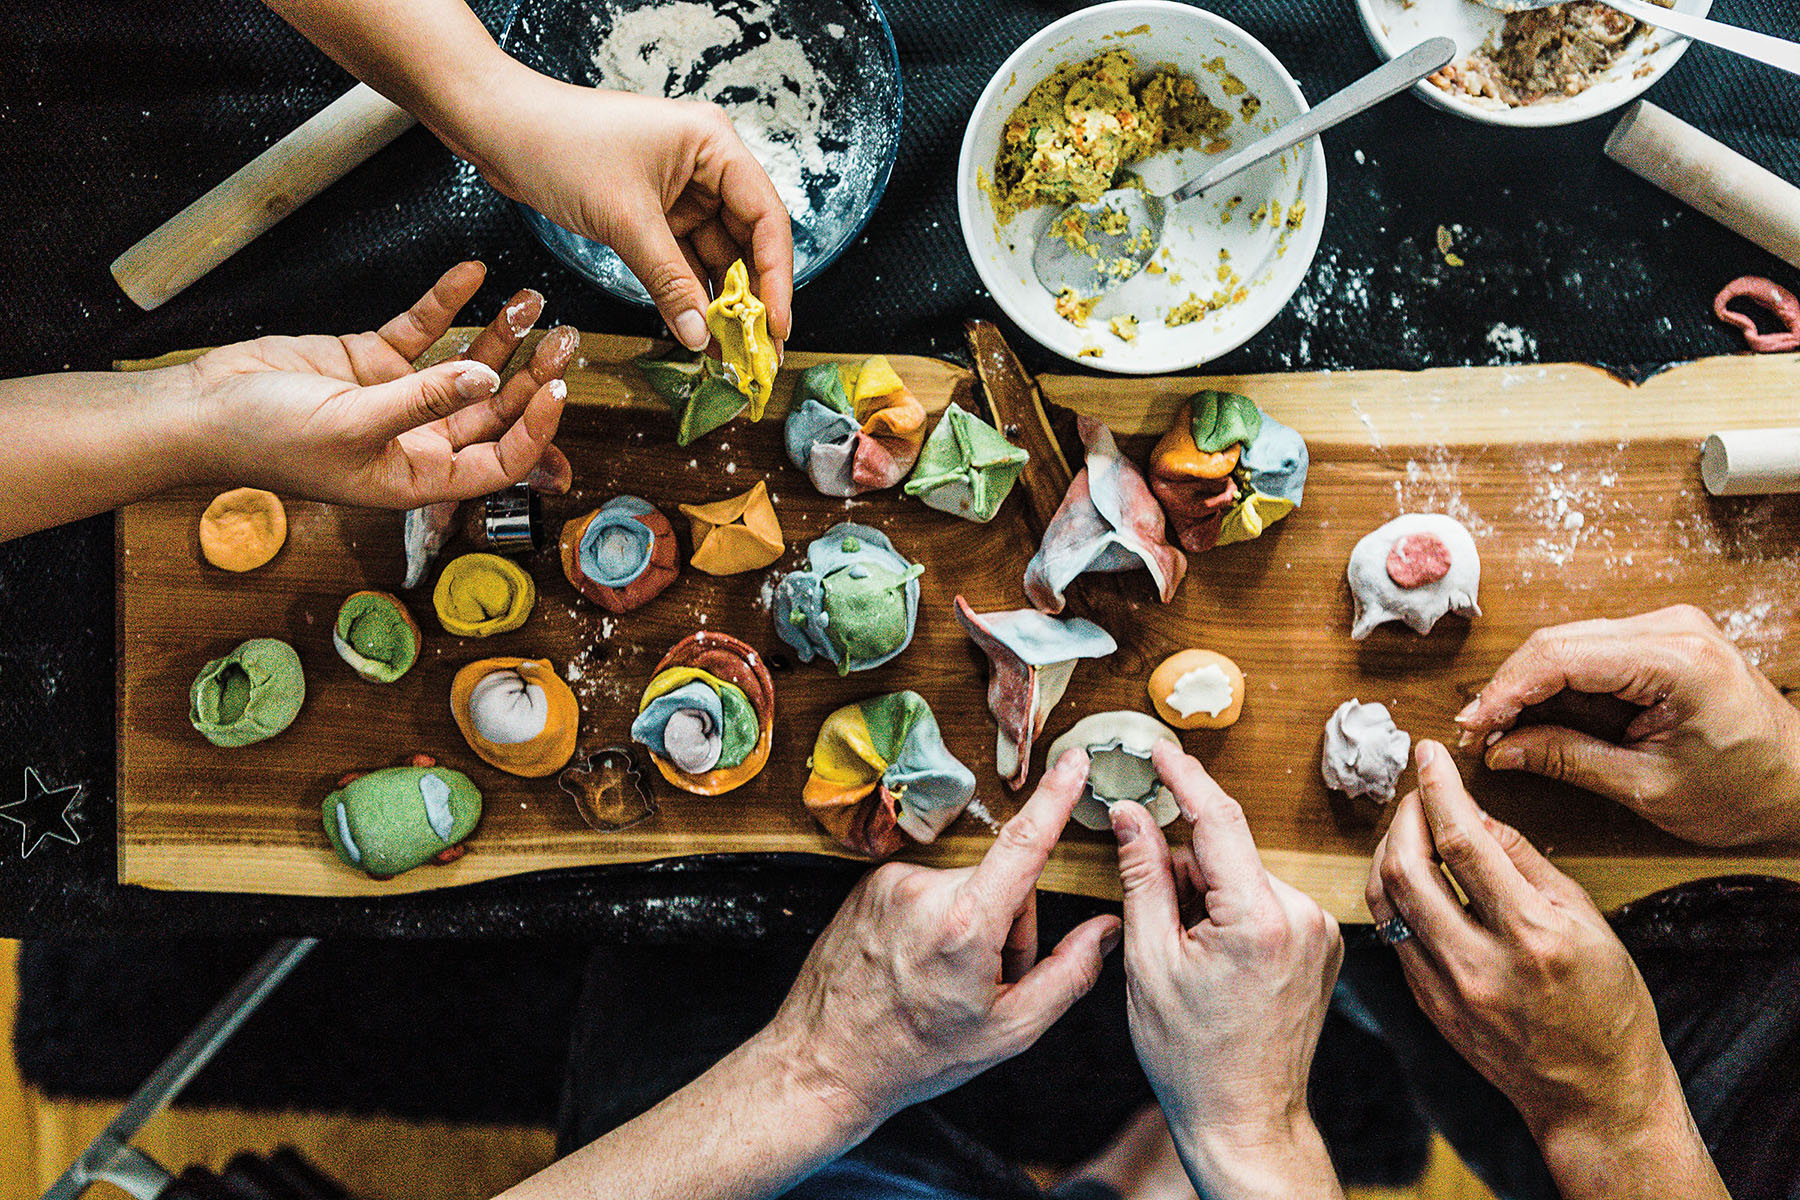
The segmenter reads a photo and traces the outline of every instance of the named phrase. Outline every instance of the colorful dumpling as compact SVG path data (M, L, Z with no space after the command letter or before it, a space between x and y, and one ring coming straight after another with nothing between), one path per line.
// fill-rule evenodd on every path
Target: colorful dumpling
M751 490L726 500L703 505L679 505L680 511L690 519L694 553L690 563L695 569L714 575L726 575L761 569L772 564L786 552L784 537L765 483L759 481Z
M453 717L472 750L487 763L509 773L528 778L544 777L562 769L573 756L581 714L573 692L548 661L503 657L480 660L462 667L453 679L450 703Z
M797 468L806 471L816 489L827 496L846 497L898 484L913 469L925 437L925 410L882 356L874 356L859 364L822 363L808 369L800 379L784 431L788 456Z
M1031 609L976 613L961 595L955 598L956 615L973 641L988 655L990 666L988 705L997 723L996 769L1013 790L1023 787L1030 773L1032 745L1066 689L1078 659L1105 657L1117 650L1117 642L1100 626L1080 618L1058 619Z
M658 769L672 785L700 795L720 795L746 783L765 766L773 741L774 685L762 658L751 646L729 635L701 631L676 644L660 662L640 702L639 713L631 728L631 738L647 747Z
M535 582L519 564L494 554L469 553L450 561L441 572L433 593L433 606L444 629L455 636L482 637L513 631L523 625L535 604Z
M676 440L678 445L685 446L730 422L748 407L749 400L729 379L722 364L706 355L681 353L662 359L641 357L633 361L673 413L677 422Z
M749 288L747 270L741 260L729 268L721 294L707 308L706 323L719 348L720 358L680 352L663 359L641 357L633 361L677 419L677 443L683 446L719 428L748 409L751 421L760 421L770 400L777 368L776 351L767 329L766 306Z
M417 660L422 636L418 625L403 603L388 593L365 590L352 593L340 608L333 630L333 644L339 655L363 678L372 682L393 683L406 674Z
M782 576L775 593L772 611L779 637L796 651L803 663L821 656L836 666L840 675L880 666L900 654L914 636L923 567L907 561L880 531L852 523L841 523L810 544L805 568Z
M921 453L915 470L903 489L907 495L918 497L929 507L981 523L990 522L1017 481L1030 453L1013 444L991 425L954 403L947 407Z
M725 376L747 399L751 421L760 421L771 396L778 364L775 347L768 331L766 306L751 290L746 266L740 258L729 268L719 294L708 307L706 317L707 325L718 345Z
M930 843L965 810L975 792L975 776L944 746L936 720L925 700L915 692L902 690L838 709L826 719L815 742L803 798L806 808L833 838L852 851L876 859L885 858L912 843Z
M343 861L378 879L390 878L429 862L450 863L466 853L465 842L482 816L482 795L471 779L459 771L438 766L432 756L415 755L407 765L345 775L322 803L322 821L330 846Z
M240 644L228 654L204 665L190 688L190 723L214 745L227 748L241 747L272 737L286 729L295 719L305 699L305 681L299 657L290 644L271 638L252 638Z
M1025 590L1034 608L1056 614L1065 606L1064 590L1076 577L1088 572L1119 572L1143 568L1149 572L1163 603L1169 603L1185 573L1186 557L1165 540L1163 511L1138 471L1121 456L1109 428L1085 415L1077 420L1088 457L1046 530L1038 551L1026 568Z
M674 582L679 573L677 545L672 526L663 512L636 496L618 496L596 510L564 523L560 539L560 559L565 576L581 594L614 614L630 611L648 602Z
M1151 490L1162 503L1181 547L1190 553L1254 538L1300 505L1309 461L1305 443L1297 432L1267 416L1247 396L1204 390L1185 402L1173 426L1152 451L1149 474Z

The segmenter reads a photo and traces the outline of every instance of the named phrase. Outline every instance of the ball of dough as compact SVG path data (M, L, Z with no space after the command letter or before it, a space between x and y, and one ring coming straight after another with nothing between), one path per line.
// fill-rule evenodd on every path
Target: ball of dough
M1411 744L1410 734L1398 728L1385 704L1363 703L1354 698L1341 704L1326 723L1320 770L1326 785L1353 798L1367 797L1384 804L1394 800L1399 779L1405 770Z
M1245 697L1245 680L1241 669L1229 658L1216 652L1202 649L1187 649L1168 657L1153 672L1148 683L1148 694L1159 717L1177 729L1222 729L1235 723L1240 717Z
M1355 608L1351 636L1361 641L1383 622L1401 621L1420 634L1428 634L1446 612L1472 618L1482 615L1477 599L1481 564L1474 540L1461 523L1446 515L1434 513L1407 513L1385 524L1358 541L1345 570Z
M199 525L199 537L202 554L209 563L224 570L243 573L267 564L285 544L287 525L284 507L275 493L253 488L237 488L216 496L202 514Z

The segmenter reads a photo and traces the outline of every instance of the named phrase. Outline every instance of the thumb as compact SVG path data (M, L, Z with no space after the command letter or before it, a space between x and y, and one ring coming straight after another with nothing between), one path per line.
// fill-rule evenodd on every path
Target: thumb
M1040 961L995 1002L994 1014L1005 1027L1022 1034L1022 1042L1011 1050L1015 1054L1034 1042L1097 983L1105 957L1117 943L1121 932L1118 918L1104 914L1085 921L1066 934L1049 956Z
M1515 828L1483 812L1481 816L1484 825L1528 883L1542 892L1555 897L1567 897L1573 892L1587 895L1583 889L1551 863L1549 859Z
M501 382L495 370L475 360L454 360L417 371L387 382L359 389L355 399L359 416L365 417L372 432L377 432L385 440L432 421L442 419L476 401L495 395Z
M1619 746L1581 732L1557 726L1533 726L1512 731L1490 746L1484 759L1492 770L1520 770L1568 783L1626 804L1650 794L1651 773L1643 752Z
M1132 800L1114 804L1109 814L1119 845L1118 853L1126 934L1140 947L1172 934L1180 928L1179 905L1168 843L1146 808Z
M674 237L664 214L648 210L623 223L611 247L643 285L667 325L683 346L694 351L704 350L710 340L703 313L708 301L706 290Z

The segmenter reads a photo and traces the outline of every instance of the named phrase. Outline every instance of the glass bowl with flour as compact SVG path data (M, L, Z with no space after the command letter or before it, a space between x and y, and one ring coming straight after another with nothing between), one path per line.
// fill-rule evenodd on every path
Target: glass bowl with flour
M898 150L903 99L897 52L887 20L875 0L525 0L502 39L504 47L528 66L570 82L637 93L716 102L726 109L742 139L769 174L793 220L796 285L804 285L857 237L882 196ZM617 297L648 305L648 294L619 258L604 245L565 230L525 205L518 208L535 235L565 264Z

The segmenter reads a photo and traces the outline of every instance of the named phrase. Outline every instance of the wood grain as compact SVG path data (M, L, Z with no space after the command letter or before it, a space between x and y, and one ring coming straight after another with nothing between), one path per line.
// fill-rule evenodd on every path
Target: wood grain
M548 553L530 562L541 599L523 631L479 642L451 638L438 628L424 587L408 599L428 636L419 667L393 688L361 683L330 651L330 624L343 595L362 587L395 589L401 570L395 515L291 502L289 546L264 570L230 579L200 561L193 527L207 494L170 495L127 509L120 519L120 881L153 887L344 895L438 887L552 867L722 852L835 851L797 802L813 734L834 707L883 691L910 686L931 701L952 749L977 771L983 805L1002 820L1017 803L994 776L983 661L947 614L958 591L979 609L1022 606L1021 571L1033 548L1023 499L1013 498L990 526L973 526L890 493L844 502L818 496L784 460L778 419L796 370L818 358L790 354L769 419L676 449L664 410L624 361L649 343L585 335L560 439L577 468L570 514L629 490L670 511L770 481L791 551L774 570L719 580L693 573L642 611L613 619L576 597ZM1091 711L1143 707L1147 672L1174 649L1201 644L1233 656L1249 677L1245 718L1233 729L1184 737L1246 809L1272 868L1347 920L1367 920L1360 893L1382 813L1330 797L1317 776L1318 734L1329 711L1348 696L1386 701L1415 736L1451 737L1450 717L1529 632L1543 624L1691 601L1714 613L1781 686L1800 686L1800 659L1782 646L1800 579L1800 497L1712 500L1697 479L1697 440L1712 429L1800 422L1800 364L1787 356L1709 360L1674 368L1635 388L1590 368L1568 366L1144 380L1043 377L1048 402L1108 419L1139 459L1187 393L1201 386L1239 389L1306 436L1314 456L1305 507L1262 539L1198 557L1174 604L1156 605L1143 577L1107 584L1106 619L1121 651L1080 671L1039 745ZM693 797L658 784L658 815L620 834L589 831L554 783L501 776L472 757L448 717L448 680L461 663L494 654L544 655L577 677L585 750L622 741L651 666L673 641L701 626L743 637L777 663L777 751L755 783L721 798ZM919 637L889 667L840 679L819 666L793 666L771 630L764 597L773 575L798 563L806 541L844 518L880 527L926 569ZM1549 849L1608 906L1685 879L1752 870L1800 879L1800 848L1780 845L1724 854L1684 845L1593 796L1464 764L1478 799ZM464 859L378 884L339 864L320 834L318 804L337 775L422 749L472 773L487 794L487 814ZM1412 509L1449 511L1472 526L1484 557L1483 619L1449 619L1428 639L1392 625L1354 644L1342 568L1354 541L1381 521ZM214 750L186 725L186 687L203 661L255 634L288 637L308 667L309 702L288 733L240 751ZM1103 896L1118 894L1111 839L1071 829L1045 872L1044 887ZM929 360L893 360L932 410L973 386L968 371ZM988 826L968 815L916 858L938 864L970 862L992 841Z

